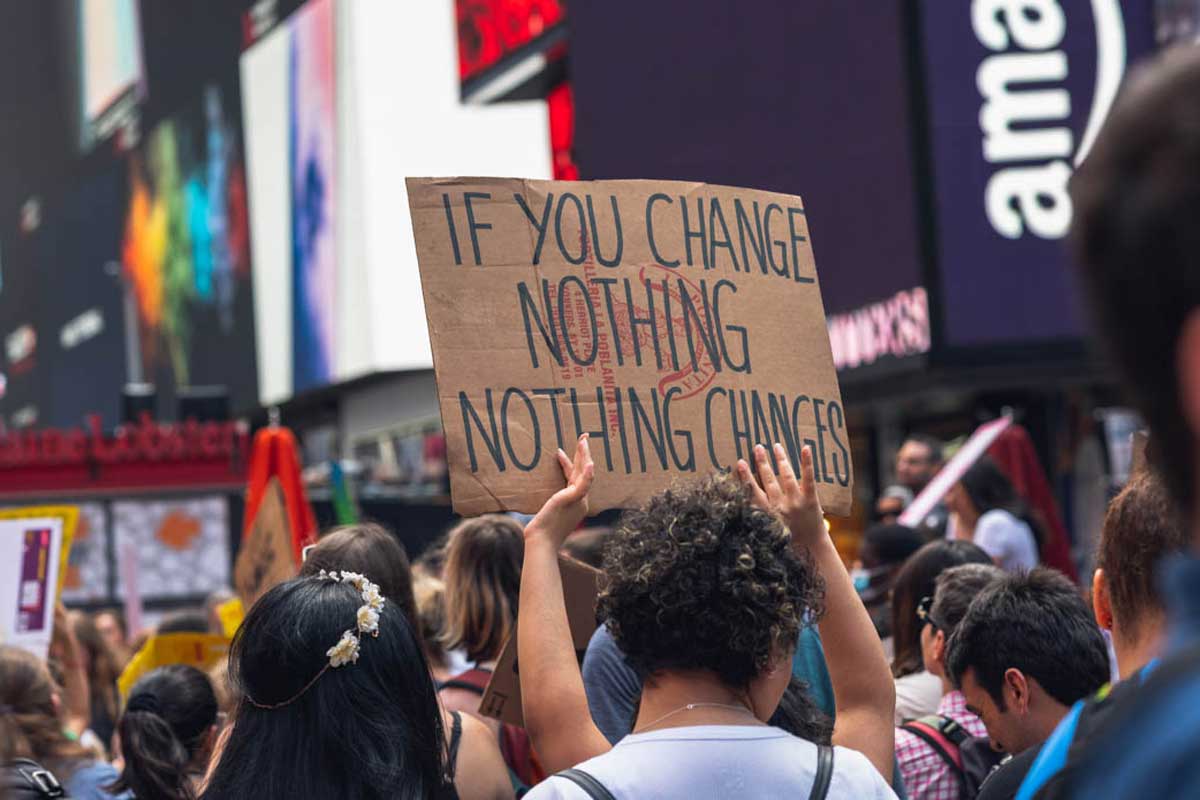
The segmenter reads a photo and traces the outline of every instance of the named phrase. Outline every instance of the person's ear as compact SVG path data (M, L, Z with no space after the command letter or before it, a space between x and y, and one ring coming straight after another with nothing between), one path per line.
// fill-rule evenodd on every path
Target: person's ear
M1176 352L1176 373L1178 378L1181 406L1194 438L1200 437L1200 309L1193 309L1185 320L1178 340Z
M941 668L944 674L946 671L946 660L947 640L945 632L938 628L934 635L931 645L933 659Z
M1005 671L1002 689L1007 704L1019 713L1024 714L1028 712L1030 700L1030 688L1025 675L1019 670L1015 668L1010 668Z
M1097 568L1094 573L1092 587L1092 596L1094 612L1098 624L1101 628L1111 632L1113 628L1113 616L1110 592L1106 576L1103 569Z

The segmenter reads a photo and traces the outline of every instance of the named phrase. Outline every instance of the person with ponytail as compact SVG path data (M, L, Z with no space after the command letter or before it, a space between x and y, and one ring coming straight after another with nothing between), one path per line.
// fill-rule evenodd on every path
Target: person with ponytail
M170 665L150 672L135 683L117 727L124 764L120 777L110 789L115 793L129 793L138 800L194 800L198 783L206 768L216 738L218 715L217 699L209 678L197 668L184 665Z

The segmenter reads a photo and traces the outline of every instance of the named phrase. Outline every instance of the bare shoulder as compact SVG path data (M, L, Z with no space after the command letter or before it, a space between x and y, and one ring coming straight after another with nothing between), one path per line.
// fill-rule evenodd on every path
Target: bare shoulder
M460 714L462 731L457 758L455 784L462 800L508 800L514 796L507 768L500 753L498 735L487 723L470 714Z

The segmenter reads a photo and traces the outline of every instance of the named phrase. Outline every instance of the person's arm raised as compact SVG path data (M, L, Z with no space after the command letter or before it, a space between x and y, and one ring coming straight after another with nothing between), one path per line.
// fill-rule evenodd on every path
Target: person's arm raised
M557 455L568 485L552 496L526 527L518 619L518 657L524 721L533 746L546 770L552 774L610 750L610 745L591 718L568 621L558 557L563 542L588 514L587 494L595 475L586 435L579 439L573 462L560 449Z
M89 680L83 664L81 647L71 625L69 614L59 600L55 608L52 635L51 653L58 658L62 673L62 725L78 738L89 726L91 717Z
M769 454L761 445L755 448L758 482L749 463L740 459L736 473L758 505L780 514L789 530L794 548L807 549L826 583L825 612L819 626L835 697L836 715L833 743L857 750L866 756L886 780L891 780L894 761L894 721L895 689L880 640L827 531L815 485L812 452L807 446L801 451L801 477L798 482L783 446L773 445L778 477L772 468Z

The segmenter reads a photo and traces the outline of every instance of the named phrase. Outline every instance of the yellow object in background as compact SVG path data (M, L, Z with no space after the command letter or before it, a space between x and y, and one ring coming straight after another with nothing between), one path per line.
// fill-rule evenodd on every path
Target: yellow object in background
M62 520L62 541L55 599L60 599L67 572L70 552L79 518L79 508L74 506L27 506L21 507L0 509L0 519L58 518Z
M131 660L118 680L118 686L123 702L135 682L147 673L159 667L175 664L186 664L206 672L228 655L230 639L224 636L190 633L171 633L152 636Z
M216 611L222 624L224 635L232 639L244 619L245 611L241 599L236 597L216 607Z

